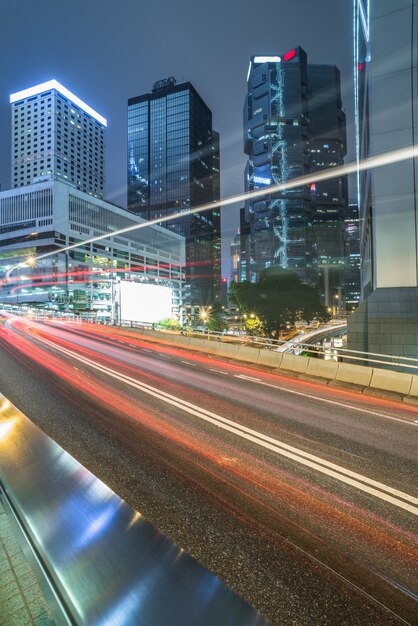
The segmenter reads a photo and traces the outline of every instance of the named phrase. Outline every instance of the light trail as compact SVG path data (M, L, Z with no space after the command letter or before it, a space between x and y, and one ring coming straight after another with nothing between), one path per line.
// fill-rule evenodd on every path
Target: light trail
M198 420L187 419L184 411L166 410L135 393L135 388L120 387L89 367L74 368L74 362L65 358L17 333L11 333L4 324L0 332L10 333L5 342L13 355L18 349L22 354L21 363L26 366L31 359L58 378L58 385L64 382L72 387L71 402L85 410L83 398L88 397L101 421L105 410L111 411L114 442L129 433L129 443L136 440L131 424L133 419L139 426L138 441L145 441L148 447L156 440L168 453L158 452L158 461L177 477L184 477L187 485L193 484L199 493L210 494L216 501L217 505L253 532L262 530L262 546L268 540L272 546L280 546L281 554L290 546L292 558L302 559L302 554L312 560L315 579L321 575L322 567L398 617L405 595L411 596L415 579L416 539L412 532L386 519L384 508L382 517L347 495L339 495L319 477L298 476L296 463L290 463L289 468L275 462L271 456L261 454L237 437L226 437L220 428L202 429ZM92 349L78 343L75 347L91 357ZM122 366L130 371L131 366L113 361L113 367L120 373ZM394 588L399 599L391 605L390 598ZM26 323L17 320L12 325L25 328ZM108 350L105 360L109 365L112 353ZM143 458L138 455L137 466L142 467ZM189 546L181 534L182 544L189 551ZM303 566L308 571L309 561L302 560ZM234 538L227 536L225 540L233 545ZM89 426L83 419L83 434ZM170 528L174 515L170 507ZM265 567L266 572L271 571L270 561ZM169 497L170 506L174 500L170 492ZM46 328L36 326L42 333ZM87 415L94 422L94 414ZM254 551L249 558L254 560Z
M276 184L253 191L235 195L225 199L208 203L192 208L144 222L96 236L74 244L60 248L50 252L31 257L31 264L35 264L39 260L50 257L60 252L65 252L102 240L107 239L153 225L157 225L168 221L214 209L228 206L267 195L281 193L293 189L326 180L384 166L406 160L418 157L418 146L400 149L365 159L359 162L354 162L330 168L321 172L317 172L282 183ZM15 265L7 271L8 278L13 270L27 266L26 262Z
M144 337L140 335L140 340L127 329L119 328L97 327L89 324L86 334L78 324L72 331L87 337L94 335L100 338L100 342L112 345L115 341L126 345L126 341L137 341L136 346L145 352L155 353L163 349L171 355L188 359L180 362L196 367L196 363L204 368L221 374L235 376L238 371L242 377L248 377L248 365L226 362L219 363L218 369L212 369L214 362L212 356L205 356L201 353L196 353L183 350L178 346L158 342L154 345L152 351L144 346L144 339L148 346L149 336ZM276 370L273 374L263 370L264 380L255 380L249 381L286 392L306 397L350 410L368 414L383 418L401 422L402 424L415 427L416 423L409 420L401 419L374 409L367 409L362 406L347 403L301 391L290 389L288 377L282 375ZM389 410L392 409L399 410L399 403L380 398L361 395L361 402L373 406L377 405ZM359 400L359 393L333 387L333 393L348 401ZM296 377L292 382L314 391L324 391L324 384L304 380L302 384ZM401 411L414 417L417 413L417 407L404 404ZM50 325L61 325L62 322L51 320ZM277 380L286 382L286 386L277 385ZM119 341L121 336L124 341ZM261 371L257 370L257 376ZM195 363L190 362L191 358ZM221 367L226 370L219 369Z
M317 471L357 489L418 516L418 499L410 495L317 456L273 438L186 401L110 368L91 359L82 356L74 351L58 346L53 342L34 334L35 338L55 350L121 382L142 392L214 425L273 452ZM29 329L29 335L34 332Z

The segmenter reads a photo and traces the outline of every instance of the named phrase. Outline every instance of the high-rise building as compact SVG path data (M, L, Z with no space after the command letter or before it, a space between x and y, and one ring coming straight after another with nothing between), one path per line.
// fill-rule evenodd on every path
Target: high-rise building
M337 295L342 308L345 295L344 287L348 260L345 254L345 237L344 216L348 202L347 177L341 176L317 182L311 185L312 199L312 215L314 256L318 271L318 287L325 306L332 307L333 298ZM310 168L311 173L343 165L346 152L346 121L342 106L340 84L340 72L335 65L308 64L309 103L308 101Z
M346 260L345 273L345 306L347 312L351 312L359 305L360 297L360 229L358 205L355 203L350 203L346 208L344 217L345 231L345 256Z
M345 115L342 110L339 69L331 65L308 65L306 51L298 47L278 56L255 56L251 58L248 76L248 91L244 108L244 149L248 156L246 172L246 190L251 191L342 164L346 152ZM249 256L246 269L246 279L256 280L263 269L275 265L296 271L304 282L318 285L326 305L330 305L333 293L343 293L344 269L344 211L347 201L347 184L344 178L339 178L272 194L247 202L245 218L249 226Z
M190 82L177 84L174 77L155 83L152 92L128 100L128 209L149 220L164 217L220 199L219 144L219 134L212 129L212 113ZM220 300L220 208L215 208L202 212L162 222L162 226L186 237L186 285L183 301L190 307L217 305Z
M244 150L248 157L245 179L245 191L252 191L304 175L309 172L308 85L307 59L305 51L299 47L279 56L252 56L248 73L248 91L244 106ZM284 192L271 194L246 202L246 220L250 223L249 249L250 257L247 261L247 274L251 280L256 280L263 269L273 265L295 270L304 282L313 282L316 278L313 268L312 224L311 193L307 185Z
M250 280L250 233L251 235L250 223L246 219L246 214L245 207L241 207L239 211L240 229L239 227L240 247L239 272L239 282Z
M240 272L241 242L241 237L239 231L233 238L230 244L230 254L229 252L230 260L230 280L234 282L240 282Z
M83 192L102 198L104 193L104 130L107 125L107 120L54 79L15 93L10 96L12 107L12 184L14 188L28 185L34 180L46 177L70 183Z
M360 239L362 302L348 321L348 344L350 348L372 352L418 357L418 246L417 241L418 203L417 164L415 159L408 159L357 175L360 219ZM357 160L393 150L415 146L418 126L417 99L418 78L416 49L418 44L418 0L370 0L354 0L354 47L356 136Z

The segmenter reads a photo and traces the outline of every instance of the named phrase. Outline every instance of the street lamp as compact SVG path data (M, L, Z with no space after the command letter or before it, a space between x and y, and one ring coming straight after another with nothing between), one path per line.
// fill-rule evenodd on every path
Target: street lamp
M204 324L206 323L208 318L208 314L206 310L202 310L200 313L200 317ZM209 327L207 327L207 332L209 337Z
M338 317L339 309L339 296L340 295L336 294L334 296L335 305L334 306L334 313L335 311L334 317Z

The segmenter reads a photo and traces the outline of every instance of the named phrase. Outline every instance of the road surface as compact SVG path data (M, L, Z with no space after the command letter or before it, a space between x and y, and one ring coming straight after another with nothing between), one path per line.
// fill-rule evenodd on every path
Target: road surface
M62 323L38 324L23 319L5 322L0 328L0 390L30 418L144 516L276 624L413 624L417 614L417 544L415 535L418 506L416 489L418 408L367 396L171 347L150 343L138 334L123 329Z

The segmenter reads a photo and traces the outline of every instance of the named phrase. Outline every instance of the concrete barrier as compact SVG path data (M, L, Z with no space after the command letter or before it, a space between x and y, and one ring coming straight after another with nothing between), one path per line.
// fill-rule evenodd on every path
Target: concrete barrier
M191 337L190 339L189 337L189 342L188 347L197 350L205 351L206 345L208 342L204 340L196 338Z
M337 372L335 378L336 381L344 382L353 384L357 384L365 387L369 386L372 377L373 369L370 367L352 364L344 363L339 363Z
M251 363L255 363L259 357L260 350L256 348L252 348L247 346L240 346L238 352L237 358L240 360Z
M369 387L383 390L396 392L408 396L412 385L412 376L413 375L375 368L373 368L372 378Z
M301 373L306 373L309 364L310 358L293 355L284 353L280 367L281 369L285 369L291 371Z
M409 395L418 397L418 375L412 375L412 382L410 390Z
M338 367L338 363L334 361L326 361L321 359L315 358L310 358L306 371L306 374L325 378L330 380L334 380L337 373ZM299 358L306 358L304 357L296 357Z
M398 393L407 396L418 397L418 375L407 374L385 369L375 368L360 365L322 360L250 347L237 344L218 342L198 338L158 332L150 330L132 329L149 337L150 341L168 343L211 354L226 358L236 359L246 363L252 363L269 367L273 369L282 369L296 373L321 377L325 379L355 384L368 388Z
M174 336L172 337L172 341L179 345L184 346L185 346L189 345L190 339L189 337L183 336L177 335L179 336Z
M257 365L262 365L274 368L279 368L283 357L283 353L282 353L260 349L259 351L259 355L256 362Z
M228 358L238 358L239 345L235 344L225 343L221 343L220 346L219 350L217 354L220 356Z
M220 347L221 345L219 341L205 341L205 351L206 351L210 354L215 354L215 355L219 353Z

